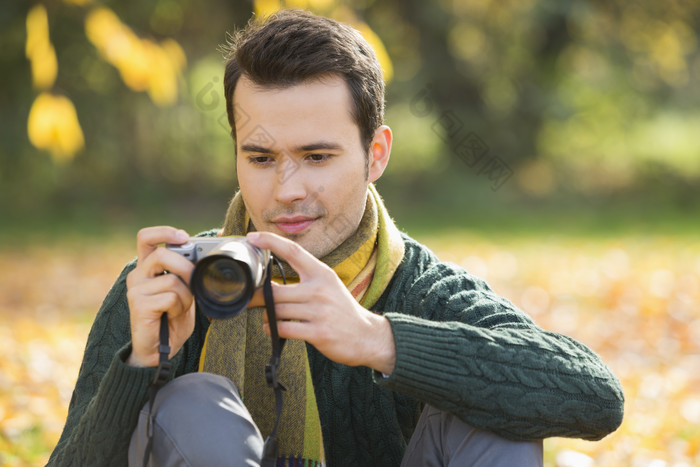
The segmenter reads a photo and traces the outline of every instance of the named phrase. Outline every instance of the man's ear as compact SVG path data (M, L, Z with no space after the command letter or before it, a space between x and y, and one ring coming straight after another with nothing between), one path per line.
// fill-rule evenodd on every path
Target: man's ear
M376 129L369 150L369 156L370 156L368 172L368 179L370 183L376 181L383 173L389 161L392 142L392 133L390 127L383 125Z

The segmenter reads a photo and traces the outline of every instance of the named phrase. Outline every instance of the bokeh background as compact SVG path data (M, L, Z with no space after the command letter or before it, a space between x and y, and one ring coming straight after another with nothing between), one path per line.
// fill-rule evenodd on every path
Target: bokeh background
M600 353L621 379L627 396L625 421L619 431L598 443L558 439L545 441L547 466L700 466L700 18L700 3L692 1L420 0L154 1L12 0L0 4L0 342L0 465L44 465L59 436L92 318L118 272L133 257L135 232L145 225L172 224L194 233L220 224L225 207L236 188L234 153L225 114L221 44L255 14L263 16L280 8L306 8L355 26L377 50L387 81L387 121L395 135L391 164L378 186L400 228L432 247L444 259L463 265L527 311L542 327L574 336Z

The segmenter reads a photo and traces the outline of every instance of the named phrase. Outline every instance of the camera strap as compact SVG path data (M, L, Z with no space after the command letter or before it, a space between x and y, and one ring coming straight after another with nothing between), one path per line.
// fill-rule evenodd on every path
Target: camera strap
M286 340L279 337L274 301L271 282L272 272L272 260L267 264L267 272L263 287L263 292L270 331L272 350L271 358L265 369L265 373L267 384L275 391L275 399L276 411L274 427L272 431L265 441L263 449L263 456L261 462L261 467L273 467L277 465L277 460L279 453L279 442L277 436L277 432L283 406L283 396L282 392L287 389L278 381L278 367L280 363L281 353ZM282 275L282 282L286 283L284 272L277 259L273 257L273 260L277 263Z
M148 441L145 449L143 466L147 467L149 462L152 449L153 437L153 408L158 390L168 382L171 366L169 359L170 350L169 341L169 333L167 312L161 315L160 322L160 328L159 363L154 378L149 384L149 412L147 422L147 433Z

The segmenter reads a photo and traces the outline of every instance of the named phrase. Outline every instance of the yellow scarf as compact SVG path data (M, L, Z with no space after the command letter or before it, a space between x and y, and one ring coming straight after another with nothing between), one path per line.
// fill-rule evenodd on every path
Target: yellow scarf
M271 353L271 339L262 331L262 308L251 308L231 319L213 320L210 325L200 360L200 371L224 375L234 382L264 439L271 433L274 423L274 392L267 385L263 371ZM322 260L336 272L356 300L369 309L375 304L390 281L404 254L404 244L374 186L370 184L364 215L356 232ZM280 442L280 458L284 464L307 460L309 465L325 464L320 422L304 341L288 340L281 357L279 378L286 388L278 435ZM243 235L253 228L239 192L229 205L222 235ZM284 264L285 274L291 283L299 279L295 272Z

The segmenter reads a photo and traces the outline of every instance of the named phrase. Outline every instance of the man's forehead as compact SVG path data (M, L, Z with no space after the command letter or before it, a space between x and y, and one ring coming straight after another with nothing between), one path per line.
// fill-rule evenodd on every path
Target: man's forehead
M283 87L277 86L261 86L253 82L247 77L242 77L233 95L234 120L240 148L253 145L262 148L274 149L280 138L284 140L285 150L315 146L319 149L338 147L349 144L341 141L349 136L359 135L359 129L353 115L350 92L344 80L338 76L317 80L307 81L297 84Z
M241 75L237 83L232 96L234 108L244 106L251 99L269 98L273 100L277 97L286 95L301 94L305 92L316 94L320 92L326 94L334 94L339 98L345 101L346 106L351 106L351 96L350 87L343 77L334 73L314 77L306 80L292 83L266 84L261 84L254 81L245 74Z

